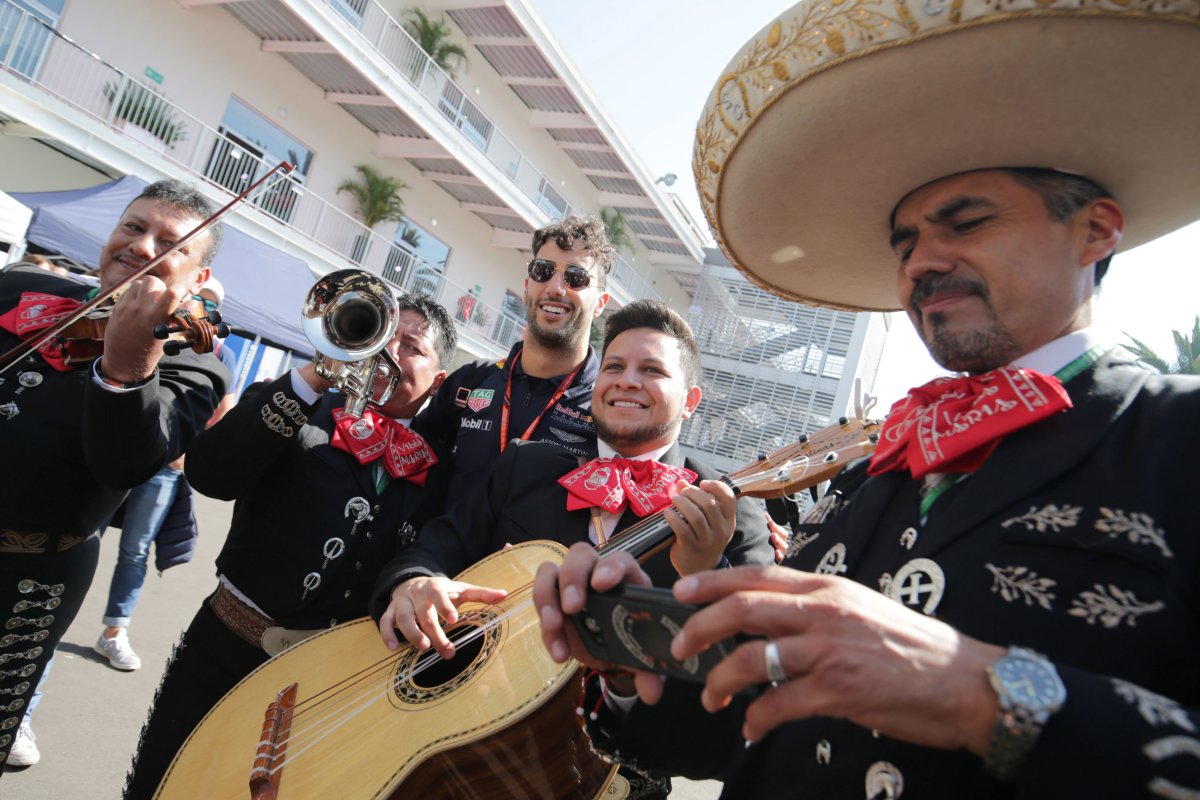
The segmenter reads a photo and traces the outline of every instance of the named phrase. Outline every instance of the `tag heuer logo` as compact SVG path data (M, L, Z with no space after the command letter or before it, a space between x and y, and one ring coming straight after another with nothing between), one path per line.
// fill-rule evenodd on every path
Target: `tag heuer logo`
M494 389L477 389L472 391L468 397L467 405L470 410L477 413L488 407L491 403L494 395Z

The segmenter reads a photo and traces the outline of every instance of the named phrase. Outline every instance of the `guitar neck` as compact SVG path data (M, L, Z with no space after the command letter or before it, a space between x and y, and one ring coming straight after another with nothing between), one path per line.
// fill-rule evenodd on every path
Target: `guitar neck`
M597 547L597 552L602 558L617 552L628 552L641 564L670 544L674 533L665 520L665 509L647 516L632 526L616 534L604 544Z

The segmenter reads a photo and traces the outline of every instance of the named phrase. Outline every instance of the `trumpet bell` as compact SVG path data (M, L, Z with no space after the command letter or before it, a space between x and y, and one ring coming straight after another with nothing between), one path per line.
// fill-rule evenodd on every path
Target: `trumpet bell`
M398 307L392 289L378 276L362 270L346 269L330 273L320 278L309 291L302 306L302 329L314 348L321 354L340 361L353 362L368 358L380 352L394 336L398 326Z

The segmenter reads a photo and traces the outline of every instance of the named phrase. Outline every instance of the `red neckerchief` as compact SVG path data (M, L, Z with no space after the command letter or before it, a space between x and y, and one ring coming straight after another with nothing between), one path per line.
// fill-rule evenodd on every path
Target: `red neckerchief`
M871 459L868 474L877 475L890 470L909 470L915 479L931 472L972 472L977 470L1007 435L1073 405L1059 379L1026 369L1003 367L975 376L936 379L911 391L893 406L881 431L879 444Z
M520 346L509 361L507 379L501 414L499 447L501 454L506 447L511 403L511 393L513 373L524 347ZM523 441L528 440L536 428L545 412L556 404L564 394L587 361L586 357L577 367L564 378L547 404L519 438Z
M354 455L360 463L365 464L382 457L387 472L394 478L403 478L419 486L425 486L429 470L438 460L424 439L406 426L367 407L361 418L347 414L343 408L334 410L335 429L330 445Z
M39 332L60 322L80 308L84 304L76 300L46 293L23 292L17 306L0 316L0 327L15 334L23 340L35 337ZM52 339L35 350L51 367L60 372L72 371L78 367L78 362L67 364L67 358L70 354L70 343L65 345L60 341Z
M635 460L600 457L585 464L557 480L568 491L567 508L570 511L597 506L613 514L619 514L627 505L641 518L668 506L676 492L675 484L680 478L692 483L698 475L686 468L667 465L651 460Z

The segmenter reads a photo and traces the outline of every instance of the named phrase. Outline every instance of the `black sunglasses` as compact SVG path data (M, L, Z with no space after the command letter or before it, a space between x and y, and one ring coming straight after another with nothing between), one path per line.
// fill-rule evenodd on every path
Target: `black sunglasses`
M590 285L592 278L591 274L583 267L569 263L563 270L565 283L572 291L581 291ZM555 261L538 258L530 261L528 265L528 276L537 283L543 283L548 282L559 268Z

